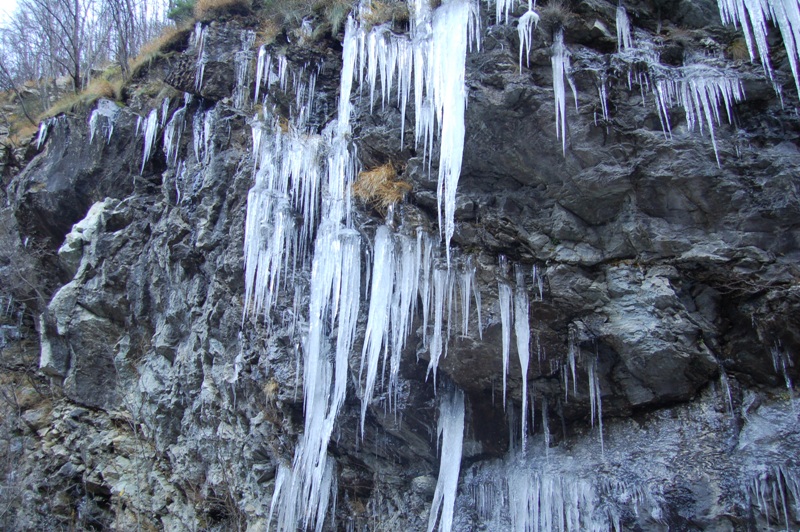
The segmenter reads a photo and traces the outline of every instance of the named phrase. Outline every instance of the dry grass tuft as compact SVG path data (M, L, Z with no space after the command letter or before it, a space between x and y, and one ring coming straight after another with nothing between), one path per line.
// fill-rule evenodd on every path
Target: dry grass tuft
M391 162L368 171L361 172L352 187L352 192L354 196L380 210L385 210L390 206L403 200L406 194L412 190L412 186L408 182L397 180L397 172Z
M539 28L552 37L559 31L567 27L575 15L572 10L568 0L551 0L548 4L544 6L538 11L540 16Z
M160 35L147 43L142 47L138 55L130 61L129 70L131 79L134 79L157 58L162 56L166 53L172 51L180 51L188 41L188 37L191 30L189 27L183 27L167 26Z
M743 38L736 38L727 48L725 52L728 57L736 61L750 61L750 54L746 43Z
M408 6L405 2L398 2L395 0L386 0L388 1L373 0L369 9L362 14L362 21L368 25L375 26L388 22L395 24L408 24L410 16Z
M194 13L196 19L203 21L212 19L224 14L235 15L248 15L252 13L252 4L251 0L198 0L195 4Z

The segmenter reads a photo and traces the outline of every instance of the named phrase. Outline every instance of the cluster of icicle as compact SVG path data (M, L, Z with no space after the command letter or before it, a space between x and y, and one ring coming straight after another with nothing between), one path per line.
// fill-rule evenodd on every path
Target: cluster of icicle
M101 98L98 102L96 107L90 115L89 121L90 143L94 141L96 134L100 131L105 139L107 144L110 143L113 133L116 120L119 113L119 106L112 100Z
M749 503L761 513L767 524L776 522L784 525L786 531L792 530L791 525L800 518L800 474L793 468L786 466L772 466L752 476L754 477L743 487Z
M645 88L651 89L664 133L669 139L672 135L668 109L677 105L684 110L689 131L699 128L701 133L708 129L718 166L720 164L719 151L714 128L722 123L722 108L729 124L733 122L733 106L744 99L743 85L735 72L699 62L679 67L670 67L660 64L653 44L644 38L633 39L630 22L624 7L618 6L616 16L618 51L614 59L617 64L628 71L628 88L632 88L634 80L641 87L643 102ZM606 85L604 78L601 82L600 94L604 120L609 120ZM636 65L646 64L646 71L634 73Z
M363 433L367 406L372 400L379 364L389 368L388 396L390 404L397 405L398 377L401 358L416 311L418 298L422 303L422 320L423 344L430 356L428 370L435 378L440 359L447 354L449 340L456 332L453 322L461 321L460 336L469 337L469 324L472 317L471 302L474 298L479 332L482 336L481 299L475 279L476 268L469 256L461 263L448 265L438 255L439 248L431 236L418 229L415 237L399 233L393 234L387 225L377 229L375 240L369 310L361 362L360 377L366 369L366 378L362 393L361 428Z
M500 260L501 277L498 281L498 294L502 331L503 405L506 406L507 385L513 330L516 341L515 345L520 365L522 388L522 407L520 436L522 453L526 453L528 433L533 431L533 427L528 427L528 401L527 376L531 358L530 301L526 271L521 265L514 265L514 283L507 281L511 268L506 258L501 255ZM589 390L591 425L599 424L601 451L603 446L602 407L597 361L596 357L585 361ZM578 395L578 384L577 371L579 362L584 361L581 352L575 342L574 334L570 333L568 351L566 364L554 363L560 364L565 390L565 401L569 401L570 377L572 381L573 395ZM544 282L535 264L531 271L532 292L536 301L542 301L544 293ZM549 446L548 405L544 400L541 406L542 424L545 437L545 452ZM540 366L544 358L544 353L537 336L535 342L538 362ZM531 396L530 418L535 419L536 410Z
M254 121L255 184L248 197L245 243L246 313L267 314L298 263L311 262L307 337L303 340L305 428L291 465L278 470L270 514L280 530L321 529L334 491L333 461L328 459L327 448L345 396L349 352L353 344L361 297L361 237L351 224L349 191L359 166L349 142L353 82L368 88L373 102L379 74L385 104L396 80L402 117L413 85L416 110L416 139L430 159L437 131L440 140L439 175L439 218L445 242L446 265L440 267L435 240L422 231L408 236L384 226L377 229L374 246L369 307L359 382L362 399L362 435L366 410L374 393L380 360L389 368L388 402L397 404L397 381L400 358L421 296L425 337L430 326L430 371L434 373L451 335L454 304L460 301L462 334L468 334L471 300L475 300L478 315L481 301L474 281L475 267L467 260L459 267L450 264L449 242L454 230L455 195L463 152L466 91L464 83L465 59L469 43L477 40L476 7L467 0L452 0L433 12L426 1L413 2L411 36L395 36L384 25L367 32L350 17L345 30L338 119L318 135L305 126L313 105L314 80L300 88L295 75L296 106L288 123L273 118L265 105L264 119ZM440 530L449 529L460 464L464 411L462 394L459 401L443 401L440 413L440 431L446 448L437 492L442 511ZM287 89L288 69L285 57L274 58L262 47L256 65L254 100L258 102L263 86ZM202 79L202 65L198 62L198 79ZM202 48L202 34L196 46Z
M718 6L723 23L741 25L751 60L755 60L757 55L769 79L773 80L773 72L769 56L769 50L767 38L768 21L773 21L779 28L798 92L800 92L800 73L798 69L798 57L800 53L800 4L795 0L717 0Z
M540 460L512 452L505 460L485 463L469 470L465 475L463 492L476 512L480 530L511 530L515 532L584 531L622 531L621 522L623 514L646 512L657 522L661 517L660 505L647 487L618 482L604 482L598 477L590 479L582 478L560 470L558 464L544 463Z

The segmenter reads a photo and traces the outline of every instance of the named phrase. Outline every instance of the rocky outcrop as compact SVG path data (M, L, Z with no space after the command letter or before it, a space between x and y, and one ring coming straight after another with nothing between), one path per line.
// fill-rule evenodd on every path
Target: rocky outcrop
M336 517L341 527L419 530L426 527L439 461L436 440L437 387L458 386L467 396L467 424L455 524L457 530L514 528L501 503L518 471L527 490L547 483L566 500L573 493L601 494L608 503L597 515L626 529L749 530L767 524L796 527L793 514L771 510L798 504L796 455L800 446L792 384L800 376L798 307L798 120L754 65L718 60L743 80L747 100L734 105L735 125L715 128L719 165L709 136L690 129L678 108L670 112L671 136L664 134L651 92L628 83L629 72L614 69L614 3L596 1L542 17L528 66L519 71L519 33L484 12L483 48L469 55L465 153L457 199L453 262L473 257L481 298L480 321L471 313L468 335L452 336L434 384L426 369L430 355L419 316L402 357L397 398L379 385L361 434L358 394L367 304L362 305L346 398L330 447L338 478ZM40 505L17 509L7 528L43 527L52 521L100 528L263 529L268 520L277 466L290 464L303 423L302 352L311 264L301 264L267 316L245 318L242 248L247 197L253 174L250 114L234 106L234 55L241 49L239 22L208 25L204 84L196 88L197 49L191 47L166 61L166 83L195 97L173 99L167 106L169 118L184 104L185 133L177 142L179 166L157 151L144 166L136 119L162 103L140 99L120 111L110 142L90 138L84 119L58 118L37 156L12 181L7 191L22 233L48 247L57 284L39 324L38 369L53 385L52 395L18 408L14 458L21 461L19 495ZM406 118L405 144L400 145L401 111L393 104L370 108L366 90L355 100L352 138L365 169L391 162L413 189L391 214L393 225L438 231L435 174L414 142L413 115ZM702 50L720 54L739 37L732 29L719 26L716 6L706 1L627 5L634 25L647 31L668 67ZM524 270L533 342L530 369L523 377L512 341L506 406L503 398L502 323L497 282L515 284L497 258L501 255ZM297 73L308 61L318 65L317 105L310 121L319 132L335 117L339 51L284 42L270 46ZM556 26L563 26L579 102L568 99L566 149L555 133L550 46ZM355 201L354 225L368 241L386 213ZM530 397L527 462L516 454L524 377ZM268 102L286 119L294 94L275 89ZM786 101L795 101L788 72L779 60L775 63ZM599 386L603 425L595 413L593 382ZM364 246L362 271L370 269L369 245Z

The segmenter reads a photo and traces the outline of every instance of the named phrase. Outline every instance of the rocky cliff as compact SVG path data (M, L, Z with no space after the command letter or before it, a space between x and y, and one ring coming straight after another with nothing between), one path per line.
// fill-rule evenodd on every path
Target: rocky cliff
M133 81L124 107L105 102L91 115L65 115L48 121L5 190L14 228L35 256L46 303L21 339L3 340L4 442L3 522L6 529L80 529L262 530L266 527L360 530L424 530L454 461L457 480L452 527L456 530L725 530L796 529L800 524L800 433L793 384L800 375L799 119L791 63L777 30L769 32L773 79L749 59L741 30L722 23L714 1L625 2L626 20L613 2L596 1L541 5L527 49L523 24L528 8L511 5L508 20L481 4L478 46L466 55L463 157L453 206L454 228L448 251L439 236L448 214L436 176L451 147L437 136L415 143L415 129L427 116L397 96L388 79L355 72L348 131L340 100L348 51L346 29L329 36L313 35L305 25L258 49L258 17L233 16L203 24ZM273 493L295 485L314 414L308 390L313 349L345 388L335 408L334 376L321 383L333 421L319 461L331 467L330 487L290 499ZM353 155L342 223L351 236L324 246L326 216L338 207L333 185L305 185L313 164L332 173L340 138ZM355 273L355 314L345 319L345 298L315 311L322 260L354 240L356 256L332 281L334 293ZM270 203L268 219L252 222L266 174L288 176L290 203ZM384 45L413 31L413 22L360 27L365 44L377 29ZM464 429L457 436L441 422L453 417L447 398L464 392ZM297 232L276 252L281 229L272 209ZM408 323L396 328L393 314L410 292ZM335 347L350 324L354 335L342 361ZM312 518L291 515L302 501L313 503ZM257 271L245 249L268 255ZM627 45L618 32L627 19L632 29ZM403 256L423 272L408 275ZM375 371L361 356L375 351Z

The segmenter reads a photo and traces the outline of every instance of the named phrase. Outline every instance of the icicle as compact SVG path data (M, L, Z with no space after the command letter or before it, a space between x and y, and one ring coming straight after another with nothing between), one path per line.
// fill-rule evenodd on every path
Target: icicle
M714 132L714 125L720 123L720 107L724 107L727 115L728 122L732 123L733 105L744 98L744 90L741 82L737 77L724 74L713 68L702 65L691 65L677 70L678 77L658 80L655 84L653 90L665 135L672 136L669 123L668 108L673 105L680 105L685 111L688 130L692 131L698 125L701 133L706 126L711 136L718 167L720 162L717 144Z
M529 354L530 340L529 305L527 291L525 284L524 275L521 268L517 268L516 277L517 286L514 295L514 302L515 332L517 343L518 356L521 368L522 390L522 423L521 427L522 451L524 453L526 449L527 441L527 380L530 352Z
M532 35L540 19L539 15L530 8L519 20L518 25L518 32L520 41L519 64L520 72L522 68L523 53L526 58L526 66L530 67L529 57L532 45Z
M166 123L168 116L169 109L170 103L170 97L165 97L162 101L161 112L160 127L163 129Z
M106 140L106 144L110 143L114 127L119 111L119 107L114 101L103 98L98 101L96 108L92 112L89 119L90 143L92 142L98 130L102 129Z
M437 268L433 270L432 281L432 299L434 316L433 317L433 331L430 342L430 358L427 373L433 372L434 384L436 383L436 376L439 360L442 354L444 346L443 332L442 329L444 318L444 310L447 302L448 284L448 269Z
M235 72L236 78L234 88L234 107L242 110L247 102L249 84L250 66L253 56L252 48L255 42L256 35L254 31L248 30L242 30L240 34L241 49L235 53L234 58Z
M184 104L181 108L177 109L167 123L163 135L163 148L166 158L168 164L175 165L177 162L180 140L183 134L185 126L185 117L187 110L192 98L190 94L186 93L184 97Z
M550 446L551 436L549 428L548 403L546 398L543 398L542 405L542 424L544 436L545 451L546 455L549 454L549 450Z
M616 12L616 32L618 48L619 52L633 48L630 23L626 10L622 5L618 5Z
M601 452L604 452L604 440L602 414L602 403L600 386L599 381L599 373L597 367L598 360L595 358L589 362L587 370L589 379L590 408L591 414L590 418L592 427L595 425L595 420L597 420L599 429L600 436Z
M464 116L467 98L465 82L465 70L466 52L476 25L475 17L469 0L454 0L439 7L434 14L432 25L428 90L428 95L432 96L440 129L440 147L439 174L437 187L440 234L444 235L446 254L449 262L449 246L455 227L454 220L456 191L461 169L465 132Z
M205 66L208 60L207 50L205 42L206 38L206 28L203 27L201 22L198 21L195 26L194 34L195 40L195 44L194 42L197 57L196 61L195 84L195 90L200 91L203 81Z
M427 532L433 532L438 518L439 523L438 532L447 532L451 530L462 455L465 411L464 395L462 391L454 388L440 399L438 427L437 432L442 441L440 457L440 468L428 523Z
M507 389L507 380L510 350L511 336L511 322L513 314L512 299L512 289L506 282L498 281L498 290L502 330L502 352L503 374L503 404L505 409Z
M563 42L563 31L560 30L554 38L551 60L553 75L553 84L555 103L556 131L556 135L562 139L562 150L565 155L566 145L566 100L564 80L566 78L570 86L577 107L577 94L573 83L570 77L570 54Z
M420 255L417 251L416 242L405 236L398 236L396 259L394 287L391 308L391 343L392 351L390 368L389 395L391 399L397 392L399 369L402 354L407 338L410 333L416 305L420 274Z
M261 45L258 52L256 69L255 88L253 101L257 103L262 83L265 81L269 74L269 70L271 66L271 56L267 52L265 45Z
M144 138L143 159L140 171L140 175L143 174L145 164L149 160L158 129L158 109L152 109L145 122L144 131Z
M376 233L374 249L375 253L373 264L372 285L370 301L370 306L359 372L359 382L366 365L366 381L362 391L361 406L361 427L362 439L364 435L364 425L367 407L372 398L373 391L377 374L379 360L382 352L385 359L388 348L390 317L390 309L394 271L394 260L393 243L387 226L380 226Z

